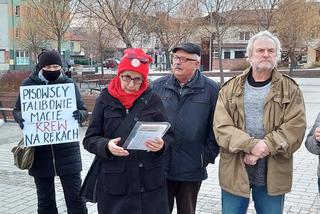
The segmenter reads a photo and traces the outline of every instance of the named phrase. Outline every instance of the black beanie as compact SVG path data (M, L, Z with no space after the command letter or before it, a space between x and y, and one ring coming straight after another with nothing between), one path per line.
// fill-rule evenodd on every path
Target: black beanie
M40 69L48 65L51 65L56 64L61 66L61 67L63 66L60 54L58 52L51 50L46 50L42 52L41 52L38 57L39 61L38 64Z

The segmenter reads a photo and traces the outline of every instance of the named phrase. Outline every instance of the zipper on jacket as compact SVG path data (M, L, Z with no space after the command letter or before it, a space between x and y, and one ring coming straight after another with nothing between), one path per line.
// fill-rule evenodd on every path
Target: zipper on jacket
M54 173L55 177L57 174L55 160L54 152L53 147L53 145L51 145L51 149L53 160L52 158L53 162Z
M203 155L201 154L200 158L201 156L201 168L205 167L204 166Z

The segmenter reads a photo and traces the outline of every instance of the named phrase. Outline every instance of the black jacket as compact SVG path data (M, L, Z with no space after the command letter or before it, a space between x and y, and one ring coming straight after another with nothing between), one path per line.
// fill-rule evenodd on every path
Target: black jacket
M86 133L83 143L85 149L94 154L102 161L101 171L99 176L97 197L98 207L98 212L108 214L164 214L168 213L168 209L163 159L165 148L156 153L136 150L129 150L129 156L125 157L121 157L113 156L106 146L110 139L120 137L115 135L116 130L123 128L118 126L125 118L127 114L125 109L118 99L112 97L105 89L98 98L92 114L92 119ZM131 129L135 125L135 121L153 121L160 122L167 121L165 110L160 98L149 89L147 90L152 94L148 102L143 104L143 108L130 124ZM124 133L119 144L122 145L126 137L129 133ZM164 138L165 144L167 145L170 134L166 134ZM136 101L129 111L136 106ZM145 92L139 99L145 95Z
M168 175L168 179L182 181L200 181L207 178L206 166L209 162L213 163L219 152L219 148L214 137L212 126L213 114L218 96L219 86L214 82L197 71L193 80L186 85L183 90L173 75L169 75L158 79L153 82L153 89L161 98L166 109L171 126L175 134L174 140L169 149L171 156Z
M79 142L73 142L71 143L57 144L45 146L35 146L35 155L34 162L32 167L29 171L29 174L36 177L47 177L57 175L57 176L77 173L82 170L82 165L80 151ZM53 84L74 83L75 85L75 91L77 103L77 109L80 110L83 116L83 121L87 116L87 110L82 99L78 88L72 79L68 78L62 71L62 75L54 82L50 82L47 84ZM39 69L36 67L29 77L22 82L22 86L37 85L46 85L46 83L39 78ZM17 99L13 112L15 120L18 122L20 119L18 115L20 115L21 110L20 95Z

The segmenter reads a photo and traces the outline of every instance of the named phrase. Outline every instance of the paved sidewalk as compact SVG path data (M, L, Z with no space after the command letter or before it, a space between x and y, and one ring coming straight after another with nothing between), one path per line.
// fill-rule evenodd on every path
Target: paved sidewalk
M21 137L22 133L16 123L5 123L0 129L0 214L35 214L37 207L37 200L34 182L32 177L28 175L27 171L23 171L16 168L13 164L11 149ZM317 192L317 179L316 174L318 158L307 151L303 144L300 149L295 153L294 164L294 171L292 192L286 195L284 213L293 214L320 214L320 198ZM199 195L196 214L206 214L221 213L220 190L217 177L218 171L218 160L217 164L208 166L209 178L203 182ZM320 79L299 79L298 81L303 91L307 110L308 130L313 123L317 114L320 110ZM59 213L67 213L63 196L63 192L58 177L56 181L57 202ZM81 148L84 170L82 174L83 179L91 163L93 156ZM97 213L95 204L87 203L89 214ZM250 204L248 213L255 213L252 202ZM80 130L82 138L87 128L83 127Z

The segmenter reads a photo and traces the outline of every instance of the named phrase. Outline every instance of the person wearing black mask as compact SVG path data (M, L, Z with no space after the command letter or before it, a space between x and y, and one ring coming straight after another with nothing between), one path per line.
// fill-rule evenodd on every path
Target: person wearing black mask
M53 51L43 51L38 57L39 63L38 61L38 66L41 70L39 72L38 77L42 80L47 84L50 82L55 82L61 75L62 77L62 61L60 56L57 52Z
M86 214L87 212L86 204L81 198L79 194L81 185L81 178L80 173L82 169L82 164L80 152L79 142L74 142L70 143L65 143L33 147L35 148L35 156L32 168L29 170L29 174L34 177L38 199L38 214L57 214L58 212L55 197L55 186L54 184L55 176L59 176L63 188L68 214ZM66 76L62 69L62 62L60 54L58 52L50 50L44 50L38 57L39 61L31 75L22 82L22 86L55 84L74 83L75 87L75 91L77 108L73 113L73 117L80 122L86 119L88 114L83 102L78 88L74 81ZM20 96L18 96L13 113L15 121L19 123L20 129L24 128L23 119L21 115L21 109Z

